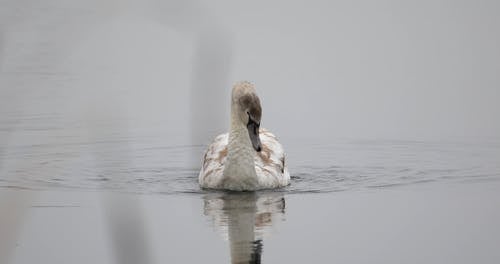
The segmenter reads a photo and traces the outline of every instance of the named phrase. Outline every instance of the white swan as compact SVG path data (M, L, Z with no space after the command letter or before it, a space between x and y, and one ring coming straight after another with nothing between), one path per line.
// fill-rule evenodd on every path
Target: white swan
M252 84L245 81L233 85L231 100L231 119L230 132L217 136L209 146L204 156L203 165L199 174L199 183L202 188L235 190L236 191L246 191L284 187L290 183L290 176L285 163L285 155L282 147L273 134L264 129L259 129L262 111L259 99Z

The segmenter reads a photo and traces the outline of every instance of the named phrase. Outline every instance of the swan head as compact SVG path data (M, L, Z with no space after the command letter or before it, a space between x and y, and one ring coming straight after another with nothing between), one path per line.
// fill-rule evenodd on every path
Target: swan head
M245 81L239 82L234 85L232 91L232 108L233 114L237 114L237 122L239 122L247 128L250 140L254 149L258 152L262 150L259 134L259 130L262 112L262 110L259 97L258 97L254 87L250 82Z

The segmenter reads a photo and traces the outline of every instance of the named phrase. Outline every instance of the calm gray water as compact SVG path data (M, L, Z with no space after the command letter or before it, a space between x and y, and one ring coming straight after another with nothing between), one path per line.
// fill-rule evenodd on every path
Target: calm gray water
M38 261L45 263L101 263L201 263L316 263L329 262L440 263L444 262L463 263L496 263L500 258L498 247L500 234L496 224L500 219L500 144L496 142L460 142L349 140L322 142L314 140L296 141L286 145L293 184L285 189L245 193L202 191L197 184L198 166L191 166L192 156L200 157L205 146L171 145L154 136L126 135L117 131L109 136L101 132L98 139L88 136L92 131L106 131L95 125L89 133L57 124L57 119L44 116L12 116L17 121L15 126L4 120L1 131L10 138L1 148L0 206L4 236L0 241L5 263L30 263Z
M2 147L2 176L0 186L6 188L51 189L116 190L126 192L149 194L203 193L197 183L199 165L189 166L190 155L197 155L205 150L205 146L167 145L150 138L131 138L116 136L109 139L94 141L68 134L69 139L55 142L21 143L10 142L8 147ZM439 183L496 181L500 181L500 142L431 142L399 141L353 141L319 142L310 139L310 142L297 142L287 147L289 160L288 164L294 184L280 191L288 193L346 191L355 189L377 188L435 182ZM57 133L50 130L50 119L35 116L26 118L31 124L14 133ZM42 119L43 127L37 128L34 120Z

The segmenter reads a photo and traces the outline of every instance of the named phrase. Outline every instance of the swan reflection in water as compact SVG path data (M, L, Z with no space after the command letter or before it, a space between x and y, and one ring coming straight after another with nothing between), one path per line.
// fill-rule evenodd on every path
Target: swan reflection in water
M212 219L214 224L221 232L223 237L229 241L230 247L231 263L261 263L261 256L263 249L263 241L265 234L269 232L274 223L283 221L285 218L285 201L283 193L273 192L219 192L208 194L204 196L204 214Z

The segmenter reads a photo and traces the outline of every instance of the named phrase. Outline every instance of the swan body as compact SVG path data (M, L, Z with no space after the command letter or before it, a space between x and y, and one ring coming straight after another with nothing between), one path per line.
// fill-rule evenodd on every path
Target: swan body
M233 86L231 104L231 124L229 133L222 134L216 137L209 146L204 156L203 164L199 176L199 183L202 188L221 189L240 191L246 191L284 187L290 183L290 176L286 167L283 147L272 133L265 129L260 129L261 110L260 101L252 84L248 82L240 82Z

